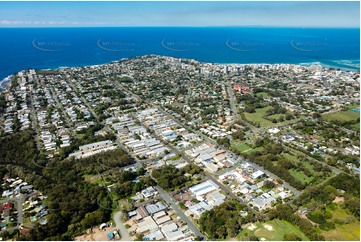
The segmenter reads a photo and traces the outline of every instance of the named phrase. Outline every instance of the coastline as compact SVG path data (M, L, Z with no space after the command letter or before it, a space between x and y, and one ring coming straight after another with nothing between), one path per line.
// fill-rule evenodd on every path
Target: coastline
M5 79L0 80L0 91L4 91L10 88L11 86L11 81L13 80L13 76L15 75L10 75L4 78Z
M235 63L207 62L195 60L201 63L207 64L220 65L242 65L240 66L247 65L292 65L308 67L315 65L316 66L321 66L322 68L331 69L331 68L335 69L339 69L345 71L351 71L356 72L360 71L360 67L345 67L339 65L337 63L344 61L355 61L353 60L330 60L331 62L336 63L335 65L326 64L321 62L311 62L289 63ZM132 58L138 58L142 56L133 56L135 57L123 58L104 63L89 65L90 64L71 66L64 66L64 65L52 68L43 68L39 69L33 68L28 68L28 69L43 70L58 70L70 68L87 67L93 67L110 64ZM10 87L12 79L15 74L11 74L6 77L0 80L0 91L5 91ZM161 56L165 56L163 55L152 54L142 55L143 56L152 55ZM168 56L175 58L180 58L175 56ZM16 71L19 72L27 69L21 69L23 70ZM190 58L181 58L182 59L192 59Z

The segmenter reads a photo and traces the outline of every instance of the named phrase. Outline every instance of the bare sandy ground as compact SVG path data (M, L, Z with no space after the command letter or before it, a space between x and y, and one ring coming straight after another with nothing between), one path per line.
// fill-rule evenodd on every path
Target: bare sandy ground
M107 236L108 234L108 233L112 232L117 228L113 227L108 227L103 230L101 230L97 227L94 227L91 233L90 229L88 229L85 234L75 237L74 241L107 241L109 240Z

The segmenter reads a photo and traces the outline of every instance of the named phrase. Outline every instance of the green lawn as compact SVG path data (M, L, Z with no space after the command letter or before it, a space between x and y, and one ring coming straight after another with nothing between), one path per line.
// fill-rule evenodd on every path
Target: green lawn
M329 231L324 231L320 234L324 236L326 241L360 241L360 224L357 222L352 222L352 223L340 225L336 223L336 229Z
M325 231L321 230L321 234L325 237L326 240L338 240L342 241L346 240L353 241L359 241L360 239L360 224L357 218L354 218L354 221L349 223L343 224L336 224L336 229L328 231ZM336 219L340 220L347 221L348 217L351 216L344 208L342 208L343 204L335 204L332 206L336 206L337 207L333 210L329 207L326 209L332 213L332 218L327 221L335 221Z
M296 119L286 120L282 122L274 123L264 118L263 117L266 111L273 108L271 106L267 106L267 107L256 109L256 112L254 113L244 113L246 120L248 120L252 122L259 122L262 127L273 127L281 125L285 125L288 124L298 122L299 120L304 118L304 116L300 116L300 117ZM274 118L278 119L281 116L285 116L282 114L275 114L268 117L270 118Z
M301 238L303 240L309 240L297 227L286 221L282 221L277 219L276 220L268 221L264 223L262 223L258 222L254 224L257 228L256 228L252 230L248 229L248 227L243 229L237 236L238 241L239 240L243 238L246 234L247 233L251 235L255 235L260 241L262 237L266 240L278 241L282 241L284 236L287 234L295 234ZM265 225L269 225L273 227L271 228L266 228Z
M260 125L263 126L273 126L277 125L275 124L270 121L263 118L264 115L266 111L272 108L273 107L269 106L262 108L258 109L257 108L255 113L245 113L245 115L246 119L255 122L260 122Z
M76 137L80 140L86 135L84 134L78 134L77 132Z
M260 92L256 94L257 97L261 97L265 98L269 96L267 92Z
M175 161L180 159L181 157L178 155L173 157L169 159L167 160L170 160Z
M250 154L257 151L261 151L265 148L261 147L259 147L249 150L244 151L245 154Z
M290 169L289 172L294 178L298 180L304 184L312 181L313 177L309 177L306 175L301 171L297 171L294 169Z
M360 123L357 123L352 125L350 126L355 130L360 130Z
M84 176L84 180L90 183L97 184L101 184L102 186L103 182L104 181L102 181L100 176L98 175L84 175L83 178Z
M297 156L287 153L282 153L282 156L288 160L292 161L290 162L298 163L299 161L297 157Z
M315 173L313 166L313 165L308 162L304 162L302 163L305 168L310 172L313 174Z
M351 120L355 120L360 117L360 113L352 111L350 109L346 111L340 111L335 113L331 113L323 115L323 117L326 121L337 120L344 122L351 121Z
M248 145L244 142L236 142L236 141L232 143L232 146L236 148L239 152L247 154L249 154L256 151L260 151L263 150L263 147L261 147L253 148Z
M285 115L283 114L273 114L275 115L271 115L267 117L272 120L274 117L277 121L282 115L285 119Z
M348 216L349 215L345 209L340 207L340 205L335 205L338 207L334 210L327 208L332 214L332 218L331 218L332 220L337 219L345 220Z
M250 149L252 148L245 143L243 142L235 142L231 145L233 146L240 152L242 153L243 152Z

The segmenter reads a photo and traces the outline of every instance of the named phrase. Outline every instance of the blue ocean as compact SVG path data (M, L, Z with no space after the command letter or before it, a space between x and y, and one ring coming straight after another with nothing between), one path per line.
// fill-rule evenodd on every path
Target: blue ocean
M276 63L311 64L316 63L343 69L358 70L360 66L360 28L278 28L252 27L98 27L96 28L0 28L0 80L23 69L33 68L38 69L55 69L61 67L83 66L106 63L124 58L139 56L147 54L155 54L194 59L199 61L217 63Z

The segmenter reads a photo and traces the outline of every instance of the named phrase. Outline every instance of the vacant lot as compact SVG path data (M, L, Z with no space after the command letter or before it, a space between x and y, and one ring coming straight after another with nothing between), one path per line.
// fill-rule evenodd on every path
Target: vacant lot
M360 241L360 224L357 222L352 222L352 223L340 225L336 224L336 229L329 231L325 231L321 233L325 238L326 241Z
M260 92L256 94L258 96L256 97L261 97L265 98L269 96L267 92Z
M284 152L283 154L282 152L282 156L286 158L288 160L289 160L294 163L298 163L299 161L299 159L293 154L288 153Z
M343 241L347 240L352 241L359 241L360 239L360 224L358 220L358 219L351 215L343 208L342 209L343 204L339 204L334 204L329 206L327 206L327 210L331 212L332 214L332 218L327 221L343 220L346 224L336 224L336 229L328 231L322 231L321 235L322 234L325 237L326 241L329 240L338 240ZM354 217L353 221L348 223L347 221L350 217ZM336 208L332 209L331 210L331 206L333 206Z
M350 109L346 111L341 111L334 113L325 114L323 117L325 120L329 121L334 120L338 120L344 122L355 120L360 117L360 113L358 112L353 111Z
M303 184L305 184L312 181L313 179L312 175L311 177L310 177L304 174L304 172L295 170L296 169L290 169L289 172L294 178L298 180Z
M247 234L251 235L255 235L259 240L265 240L282 241L284 236L287 234L295 234L303 240L309 240L298 228L294 226L290 223L286 221L282 221L277 219L276 220L268 221L264 223L259 222L252 225L250 225L245 228L237 235L237 239L240 240L244 236Z
M260 108L261 109L256 109L256 112L254 113L245 113L245 116L247 120L254 122L259 122L261 126L274 126L275 124L270 121L263 118L264 115L267 110L271 109L271 107L269 105L268 107Z
M312 173L313 176L315 173L316 173L313 167L313 165L308 162L303 162L302 164L308 171Z
M247 154L249 154L256 151L260 151L263 150L263 147L261 147L253 148L248 145L244 142L238 142L236 141L232 143L232 146L236 148L239 152Z
M267 110L272 109L271 105L266 107L254 110L257 112L253 113L244 113L246 120L250 121L251 122L259 122L260 126L263 127L273 127L287 124L296 122L301 119L305 117L301 116L299 118L290 120L286 120L282 122L274 123L262 117L265 115L265 114ZM274 118L278 119L281 116L286 116L282 114L275 114L268 117L270 118Z
M232 146L236 148L238 151L242 153L243 152L247 150L252 149L252 148L245 143L243 142L233 142Z

